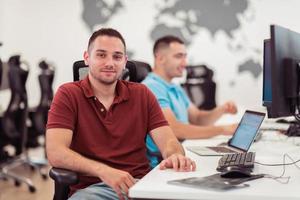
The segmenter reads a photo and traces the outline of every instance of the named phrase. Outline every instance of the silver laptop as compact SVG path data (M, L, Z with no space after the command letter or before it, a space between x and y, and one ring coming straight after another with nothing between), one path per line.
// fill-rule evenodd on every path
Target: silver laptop
M193 146L185 147L189 150L199 155L208 156L219 156L230 153L238 153L247 152L254 140L256 136L265 116L265 113L263 113L247 110L244 114L234 134L227 144L225 145L213 146L209 147L199 146Z

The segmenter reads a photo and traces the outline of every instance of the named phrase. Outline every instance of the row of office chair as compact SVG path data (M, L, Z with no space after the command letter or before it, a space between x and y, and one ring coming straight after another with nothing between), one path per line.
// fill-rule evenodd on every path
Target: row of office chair
M26 146L28 138L28 129L27 124L29 117L28 98L27 96L26 83L29 72L29 66L22 63L19 55L13 56L8 60L9 71L8 69L8 77L11 94L11 98L8 106L0 120L1 124L0 141L1 141L0 148L0 152L2 152L2 157L0 157L0 178L5 179L10 179L14 180L16 186L19 186L22 182L26 184L31 192L37 190L31 180L13 172L13 169L19 166L29 166L31 169L36 170L41 174L42 178L47 179L47 173L44 167L48 163L38 163L34 162L29 158ZM45 126L46 121L42 122L39 122L41 117L40 114L39 107L44 104L43 95L42 95L41 102L34 113L32 114L33 118L32 122L34 126L39 127ZM3 150L4 146L9 144L15 147L15 155L11 156ZM42 92L44 87L50 87L42 83L46 81L46 80L42 73L39 78ZM39 67L48 68L47 63L41 62ZM43 116L47 116L47 112L45 112ZM47 101L48 106L51 104Z
M212 78L213 72L205 66L200 66L193 66L187 67L188 73L187 78L187 82L183 86L186 90L192 101L196 100L195 94L196 96L200 91L208 93L204 96L207 96L212 99L209 100L205 98L201 103L196 105L200 106L205 103L204 108L209 109L215 107L215 91L216 87L214 82ZM72 171L64 169L58 168L52 168L49 173L51 178L54 180L55 184L54 200L64 200L68 198L69 186L78 183L78 177L76 173ZM126 68L121 79L130 81L135 82L140 82L146 77L148 73L152 71L150 65L146 63L137 61L127 61ZM75 82L82 79L87 75L88 71L88 66L84 65L84 61L76 61L73 66L73 78ZM194 87L201 87L200 90L194 90ZM157 155L160 160L162 159L161 155Z

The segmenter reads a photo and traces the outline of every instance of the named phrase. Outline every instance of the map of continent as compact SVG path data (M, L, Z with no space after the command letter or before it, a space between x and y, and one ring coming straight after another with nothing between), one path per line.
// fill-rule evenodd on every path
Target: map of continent
M213 35L220 30L224 31L229 37L232 37L232 32L240 27L240 23L237 17L239 13L243 13L248 7L248 2L245 0L180 0L170 7L168 6L162 8L157 17L157 21L163 21L159 19L161 18L169 19L168 17L178 20L183 25L176 28L168 26L166 22L161 22L157 24L154 28L151 34L151 38L154 40L163 35L167 34L171 30L176 32L174 33L179 33L182 38L185 38L186 42L191 42L191 36L195 35L200 28L205 28Z
M113 5L109 5L106 1L100 0L83 0L83 9L82 18L83 20L87 25L90 31L93 31L94 26L101 24L105 24L110 20L112 16L116 16L119 10L123 8L123 6L122 2L118 0L114 2L114 4Z
M154 24L149 33L147 33L152 43L159 37L169 34L173 34L183 39L188 48L196 35L203 30L207 30L211 35L213 39L220 30L227 36L228 40L227 42L230 43L234 40L233 31L240 31L241 27L239 16L246 12L249 7L249 3L248 0L180 0L174 1L166 0L164 1L154 1L155 4L158 11L154 19ZM118 13L123 9L130 11L131 7L126 7L126 1L118 0L113 1L97 0L83 0L83 8L82 18L84 22L88 27L91 32L96 25L107 25L112 17L118 17ZM263 67L257 62L257 58L247 58L247 59L237 63L237 68L236 73L242 73L249 72L255 80L260 76ZM130 50L129 53L131 57L134 53L134 51ZM235 53L232 48L228 48L227 50ZM238 44L239 48L244 45Z

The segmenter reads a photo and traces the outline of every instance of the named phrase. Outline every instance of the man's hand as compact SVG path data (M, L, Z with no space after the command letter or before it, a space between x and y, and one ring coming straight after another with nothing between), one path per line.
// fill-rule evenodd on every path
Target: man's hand
M163 170L167 168L174 168L175 171L187 172L190 171L195 171L196 167L196 166L195 162L181 154L172 154L172 155L165 159L160 163L160 169Z
M237 113L237 108L236 104L232 101L229 101L225 103L222 105L222 108L224 113L235 114Z
M124 200L124 196L122 195L126 194L128 197L128 191L130 187L132 187L135 183L136 182L134 178L127 172L106 166L101 173L100 177L102 181L108 185L116 192L119 197L120 200Z
M221 127L223 128L222 134L227 135L232 135L235 131L238 125L239 124L233 124L229 125L225 125Z

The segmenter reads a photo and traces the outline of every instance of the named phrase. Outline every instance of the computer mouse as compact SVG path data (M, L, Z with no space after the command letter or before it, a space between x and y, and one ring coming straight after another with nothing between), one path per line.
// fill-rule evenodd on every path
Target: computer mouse
M243 168L233 167L229 167L225 168L223 172L220 175L221 177L226 178L244 178L251 177L251 171L247 169Z

